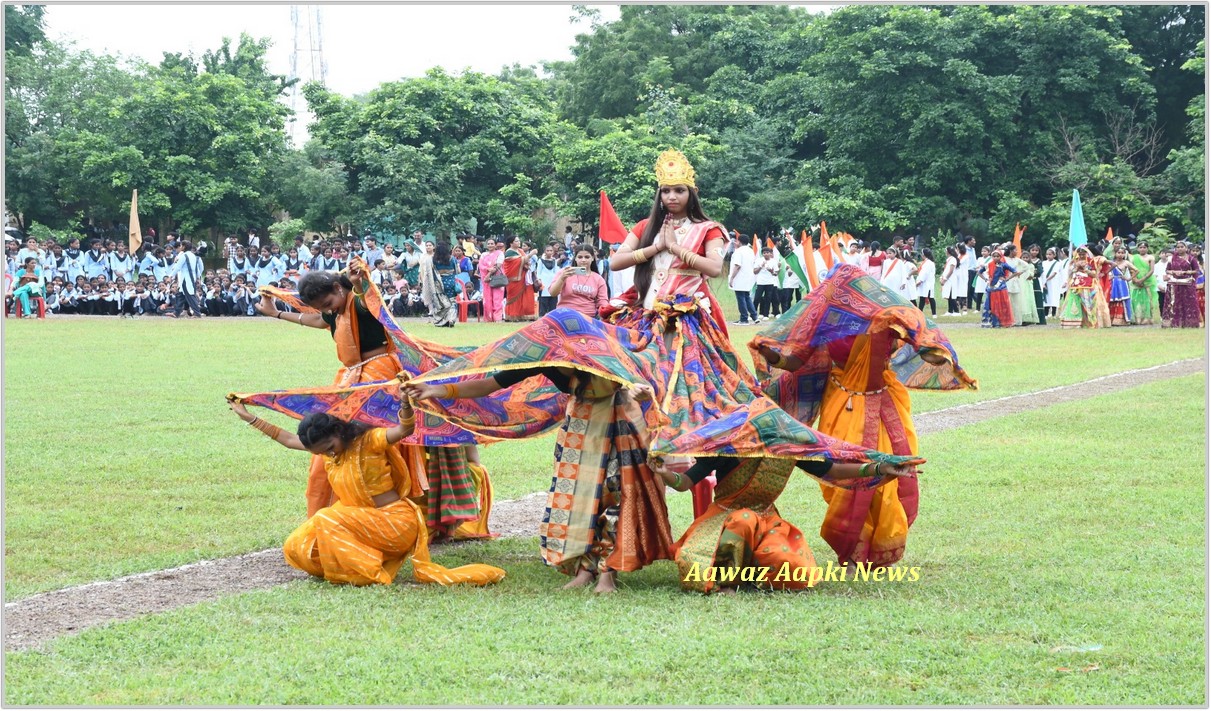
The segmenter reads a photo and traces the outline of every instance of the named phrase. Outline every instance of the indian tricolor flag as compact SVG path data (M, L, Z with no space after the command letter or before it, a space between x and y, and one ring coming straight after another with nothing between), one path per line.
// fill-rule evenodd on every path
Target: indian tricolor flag
M801 243L806 264L801 264L798 256L792 248L789 253L784 259L784 263L799 279L805 293L809 293L818 286L818 280L814 268L814 258L811 239L805 229L801 234Z

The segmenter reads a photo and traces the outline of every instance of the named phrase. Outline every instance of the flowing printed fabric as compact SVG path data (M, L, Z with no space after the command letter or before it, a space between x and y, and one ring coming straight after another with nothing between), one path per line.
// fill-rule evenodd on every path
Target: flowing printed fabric
M1111 284L1108 303L1112 326L1126 326L1132 324L1133 316L1131 309L1131 296L1128 282L1119 266L1114 265L1111 271Z
M1009 273L1015 272L1014 268L1003 262L998 262L989 266L989 283L985 300L982 311L981 327L990 328L1006 328L1011 327L1017 324L1011 301L1012 297L1007 288L1006 278Z
M676 302L660 301L656 310L622 314L630 328L591 319L571 309L561 308L511 334L414 379L418 382L440 383L501 370L540 367L567 367L622 384L646 382L652 385L656 397L646 415L651 433L649 451L651 455L736 456L771 456L789 459L825 458L842 462L909 461L825 437L798 422L768 398L761 395L754 376L740 363L713 322L698 310L695 298L679 297ZM482 420L483 412L462 407L466 401L435 398L417 403L417 408L438 414L458 426L477 433L492 430L495 423ZM837 483L853 487L870 486L870 479L855 479ZM519 420L520 429L533 429Z
M555 470L539 532L542 561L571 576L584 569L595 573L638 570L656 560L671 558L672 539L663 485L648 468L646 448L646 417L615 384L595 377L590 389L599 393L615 389L614 393L598 398L572 398L555 447Z
M1067 292L1060 313L1060 324L1063 329L1084 328L1105 328L1111 325L1109 310L1097 277L1098 267L1086 259L1074 259L1071 264ZM1101 256L1094 259L1105 261Z
M533 286L527 279L527 258L519 252L510 249L505 252L503 263L503 270L508 279L508 283L505 289L504 317L506 321L534 321L537 317L537 302Z
M1146 275L1131 282L1130 292L1131 300L1131 307L1135 323L1142 325L1152 325L1159 320L1159 306L1154 265L1140 255L1132 255L1132 261L1137 270L1137 275Z
M474 564L448 569L430 561L425 518L418 506L410 501L412 478L389 463L389 457L394 448L387 443L386 430L377 427L356 438L345 451L335 457L322 457L326 474L338 498L336 502L319 510L289 536L283 546L284 558L293 567L331 582L357 585L391 584L405 560L412 559L415 579L419 582L446 585L461 583L485 585L500 581L505 575L504 570L483 564ZM401 499L381 507L375 507L372 497L395 490Z
M1177 328L1198 328L1202 322L1196 282L1202 271L1198 263L1194 258L1188 255L1184 257L1174 256L1170 261L1166 271L1168 295L1163 326Z
M243 402L273 409L299 419L313 412L327 412L343 419L360 422L375 427L391 427L398 423L398 372L417 375L459 355L459 350L407 335L393 320L376 286L371 283L363 296L350 294L333 335L343 365L331 387L238 395ZM398 466L417 477L414 496L425 492L429 525L437 534L463 538L486 537L492 490L485 471L475 472L464 447L475 442L475 436L436 417L418 417L417 431L398 445ZM492 411L513 409L523 411L541 432L558 425L565 397L552 386L520 385L467 406ZM356 314L359 299L383 326L388 338L388 353L359 363L361 354ZM308 516L331 503L333 496L318 455L313 458L307 490ZM303 312L315 313L293 293L267 287L262 290ZM379 384L380 389L358 388L356 384ZM497 436L510 436L515 430L497 432ZM395 394L380 387L388 382Z
M749 458L722 478L714 493L714 500L703 514L694 521L673 547L683 589L709 593L721 587L722 572L767 567L770 575L758 586L769 589L801 589L815 586L815 578L775 580L779 571L809 571L817 566L805 536L798 528L781 517L774 503L785 487L795 467L795 462L778 459Z
M793 309L757 335L748 345L768 394L802 423L815 423L819 432L871 449L914 457L918 451L907 388L936 390L977 389L979 384L962 369L953 346L931 321L908 302L855 267L843 266ZM918 502L917 479L902 477L872 491L821 487L829 507L820 533L843 561L889 564L902 557L908 529L915 519ZM763 345L802 362L794 372L772 369L759 350ZM919 357L924 351L943 357L940 365L929 364ZM906 344L894 349L897 339Z
M474 434L436 416L418 417L416 432L403 441L430 446L454 446L540 435L560 425L568 398L552 385L526 381L483 398L458 402L455 408L462 416L481 424ZM269 408L298 419L314 412L327 412L341 418L375 427L391 427L398 423L399 382L393 372L372 383L363 381L369 388L351 385L306 388L236 395L242 402ZM363 297L365 305L383 326L388 336L388 347L405 374L414 379L469 352L470 348L458 348L416 338L407 333L394 321L377 288L372 283ZM298 299L297 294L266 287L264 291L305 313L316 313ZM456 377L444 382L457 382ZM342 346L338 341L338 357Z

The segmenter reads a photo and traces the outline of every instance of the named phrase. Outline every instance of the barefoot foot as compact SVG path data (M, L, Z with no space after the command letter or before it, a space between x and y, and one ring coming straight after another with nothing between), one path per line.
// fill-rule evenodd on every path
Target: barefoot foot
M616 580L616 571L608 571L600 574L594 592L597 593L610 593L617 591Z
M584 587L593 582L594 574L590 571L586 569L581 569L572 580L563 586L562 589L574 589Z

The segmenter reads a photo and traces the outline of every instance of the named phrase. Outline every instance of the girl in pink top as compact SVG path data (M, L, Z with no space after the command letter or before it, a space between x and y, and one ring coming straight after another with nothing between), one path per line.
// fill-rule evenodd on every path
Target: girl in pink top
M557 275L550 288L551 294L559 294L558 307L563 308L571 308L590 318L597 318L600 310L608 304L608 291L606 281L597 271L596 250L591 245L581 244L576 247L574 266L564 268Z

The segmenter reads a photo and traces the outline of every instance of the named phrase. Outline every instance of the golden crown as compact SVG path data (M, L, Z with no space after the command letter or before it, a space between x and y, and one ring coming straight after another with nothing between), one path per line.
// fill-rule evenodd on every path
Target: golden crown
M696 188L694 168L680 151L670 149L660 154L655 165L655 172L659 186L678 185L686 185L691 188Z

